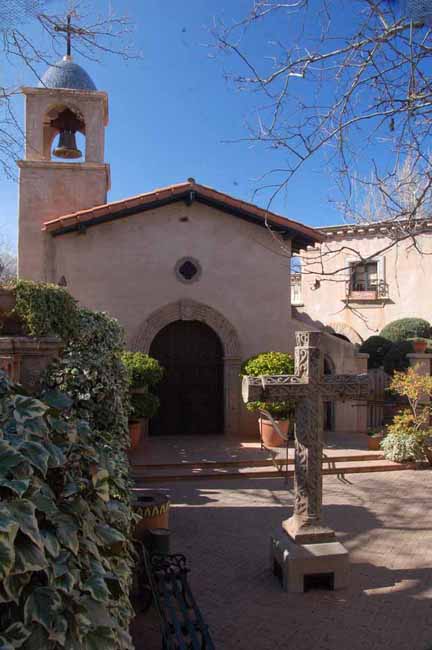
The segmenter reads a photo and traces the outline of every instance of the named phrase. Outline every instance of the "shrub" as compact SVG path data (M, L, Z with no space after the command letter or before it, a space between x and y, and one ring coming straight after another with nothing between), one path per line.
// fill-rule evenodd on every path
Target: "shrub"
M264 376L293 374L294 370L294 361L292 355L288 353L276 352L269 352L259 354L245 361L242 366L242 376ZM280 419L287 419L292 413L294 407L293 403L289 401L273 402L268 402L254 401L247 404L247 409L253 412L261 409L266 410L273 416Z
M384 454L385 458L394 462L404 462L420 460L424 458L424 440L423 438L408 432L409 433L388 433L385 438L381 441L380 446Z
M157 360L144 353L138 352L130 352L129 351L121 353L121 359L127 369L131 388L151 387L160 382L163 376L163 370Z
M102 647L108 650L124 650L133 648L128 632L132 611L128 596L131 582L132 556L129 540L132 517L128 501L119 499L110 485L111 469L105 460L118 452L114 439L112 446L85 422L72 417L73 401L57 391L47 391L41 400L27 396L0 372L0 647L7 649L50 650L81 648L85 650Z
M160 403L160 401L158 397L151 393L146 391L145 393L135 393L130 396L131 409L130 418L131 420L150 419L157 413Z
M401 341L393 344L392 345L384 357L383 362L384 371L391 375L397 371L403 371L407 369L409 365L409 360L407 356L409 353L413 352L413 347L411 341Z
M380 333L381 336L395 343L398 342L404 341L410 338L430 338L431 332L431 325L426 320L419 318L403 318L392 322L385 326Z
M369 369L379 368L383 365L385 356L392 346L392 342L382 336L371 336L365 341L364 341L359 349L359 352L369 354L368 365Z
M77 335L79 323L79 314L77 304L73 297L64 289L56 285L40 283L24 280L18 280L14 283L16 296L15 315L21 320L28 335L38 337L55 335L66 341Z

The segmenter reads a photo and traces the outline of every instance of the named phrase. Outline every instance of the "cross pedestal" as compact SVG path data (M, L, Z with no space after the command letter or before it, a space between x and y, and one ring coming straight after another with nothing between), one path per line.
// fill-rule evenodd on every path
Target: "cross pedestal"
M323 523L321 518L322 500L322 439L323 401L365 400L368 393L368 375L324 375L324 363L321 348L322 332L312 331L296 332L295 363L295 375L255 377L244 377L242 391L244 401L292 401L296 403L295 447L295 467L294 484L295 494L294 511L290 518L282 522L282 529L271 538L271 553L273 570L280 575L284 588L289 591L303 591L309 582L322 575L334 589L348 586L349 568L348 552L336 539L335 533Z

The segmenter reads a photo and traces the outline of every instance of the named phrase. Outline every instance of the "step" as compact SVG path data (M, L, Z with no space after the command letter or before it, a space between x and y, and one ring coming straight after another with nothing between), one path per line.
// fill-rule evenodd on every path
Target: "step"
M184 470L174 473L164 470L158 472L154 474L146 473L139 474L135 473L133 477L137 486L150 483L167 483L183 481L202 481L243 479L260 479L294 477L294 471L290 468L288 472L256 467L255 469L249 467L247 468L239 468L237 472L231 471L220 471L216 470L200 472L189 472ZM359 462L355 461L339 463L332 463L332 466L323 466L323 475L332 475L366 473L394 471L412 470L417 468L416 463L405 463L401 464L383 460L373 460L368 462Z
M274 465L276 463L281 466L294 464L294 457L289 457L287 462L285 456L282 455L274 460L272 458L226 461L210 460L212 461L187 461L179 463L150 463L146 464L132 463L132 469L142 471L189 469L211 469L228 467L230 468L239 467L265 467ZM323 463L332 462L342 462L361 461L380 460L384 458L382 452L358 452L360 453L340 454L327 453Z

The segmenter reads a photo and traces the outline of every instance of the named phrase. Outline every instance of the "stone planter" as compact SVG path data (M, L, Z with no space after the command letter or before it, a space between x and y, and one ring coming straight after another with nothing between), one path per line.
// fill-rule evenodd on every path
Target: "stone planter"
M278 434L274 429L271 422L263 418L259 418L258 420L260 431L261 438L263 443L265 447L281 447L286 446L286 441L278 435ZM276 422L279 428L284 435L288 435L289 425L289 420L278 420Z
M169 520L170 498L168 495L154 491L144 491L140 494L134 493L134 497L133 509L141 518L137 523L135 529L135 538L142 541L146 538L147 531L151 529L169 529Z
M381 450L380 445L381 441L384 439L384 435L377 435L373 436L368 436L368 450L374 451L378 451Z

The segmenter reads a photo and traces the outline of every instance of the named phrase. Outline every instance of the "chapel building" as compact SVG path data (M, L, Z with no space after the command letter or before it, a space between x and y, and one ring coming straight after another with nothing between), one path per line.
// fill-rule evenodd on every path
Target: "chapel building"
M151 423L151 434L223 434L249 438L257 436L257 418L246 410L241 399L241 363L252 355L271 350L293 352L295 330L312 329L292 312L290 282L290 255L322 242L325 236L319 231L198 183L193 179L150 191L119 201L109 202L110 168L104 157L105 128L108 122L108 96L99 90L85 71L68 56L47 70L38 88L23 87L26 107L26 144L24 160L19 161L19 277L64 285L83 306L108 312L119 320L126 330L128 348L152 354L167 370L160 390L161 412ZM329 334L325 336L326 373L354 373L366 370L367 355L360 355L352 344ZM365 405L327 403L323 415L327 429L361 431L366 427ZM74 134L81 133L85 140L84 152L79 151Z

